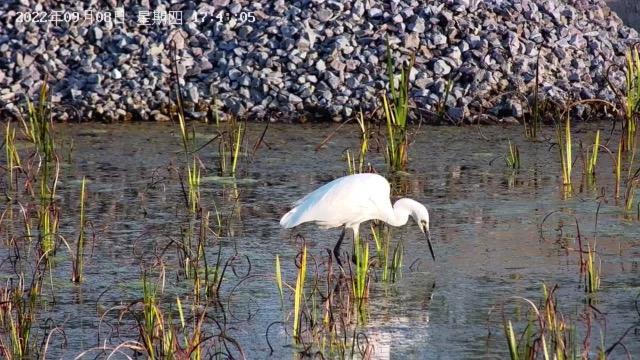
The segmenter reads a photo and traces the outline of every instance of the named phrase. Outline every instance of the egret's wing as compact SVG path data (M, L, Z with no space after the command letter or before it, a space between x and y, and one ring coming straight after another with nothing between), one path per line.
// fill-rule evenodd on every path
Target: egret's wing
M376 217L380 198L389 198L389 185L381 176L370 174L359 174L340 178L324 185L296 202L296 206L281 219L280 224L284 227L289 228L305 222L313 221L324 227L334 227L346 224L357 223Z

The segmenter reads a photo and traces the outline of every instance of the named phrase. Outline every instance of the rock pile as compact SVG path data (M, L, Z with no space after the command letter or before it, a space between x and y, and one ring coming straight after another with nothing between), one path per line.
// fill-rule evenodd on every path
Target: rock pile
M531 94L539 55L540 94L562 102L591 98L611 100L614 96L604 76L609 65L623 62L626 48L637 40L638 32L627 27L599 0L354 0L238 1L216 0L199 3L162 0L66 2L47 0L15 0L0 3L0 107L13 113L27 97L35 95L45 74L49 74L53 103L60 105L61 118L117 120L136 119L164 120L172 99L177 71L189 117L201 119L217 111L253 118L272 117L282 119L321 114L336 119L349 117L358 109L375 108L388 83L385 70L387 38L398 66L415 53L415 66L410 74L412 99L419 111L428 112L445 103L451 120L462 121L493 107L500 116L521 117L525 108L519 96L503 96L499 112L490 100L509 93ZM623 84L624 74L618 69L609 74L615 84ZM171 63L175 52L176 64Z

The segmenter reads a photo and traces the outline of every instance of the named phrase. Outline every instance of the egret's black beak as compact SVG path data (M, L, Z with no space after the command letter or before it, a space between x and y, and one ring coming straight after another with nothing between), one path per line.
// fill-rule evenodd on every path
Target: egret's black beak
M435 257L431 242L430 230L426 229L425 233L427 240L430 252L434 261L435 261Z

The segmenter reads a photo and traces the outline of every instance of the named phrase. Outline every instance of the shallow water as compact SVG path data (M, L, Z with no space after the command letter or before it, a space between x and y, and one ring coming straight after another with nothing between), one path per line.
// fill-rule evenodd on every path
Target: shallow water
M576 252L564 249L562 242L575 249L576 218L583 237L593 242L596 212L600 203L597 225L598 252L602 260L602 289L594 298L596 308L606 316L605 346L613 344L629 327L636 326L623 340L631 354L640 354L640 317L633 304L640 291L640 228L635 220L627 219L613 197L612 157L601 152L596 187L580 186L581 160L575 162L573 195L565 200L561 190L560 167L551 129L544 130L544 142L524 141L521 127L420 127L410 151L410 175L404 180L409 196L427 205L431 215L431 230L437 262L432 261L420 230L413 224L394 230L394 235L405 242L404 274L396 284L374 283L369 304L369 322L363 331L375 348L375 358L413 358L436 359L504 358L508 356L499 304L516 295L539 301L542 283L559 285L556 295L563 314L573 317L585 301ZM60 336L53 336L48 352L49 356L69 358L106 342L114 346L137 337L132 324L116 330L108 326L116 321L115 309L101 320L103 310L135 302L141 295L142 264L150 266L160 257L167 265L167 304L175 301L175 294L189 294L189 283L175 280L176 250L157 256L168 243L179 235L183 202L175 173L167 169L181 163L180 141L174 126L159 124L103 125L57 125L56 130L65 163L58 191L63 211L61 233L75 242L79 181L85 174L89 180L88 215L96 235L85 266L86 281L79 286L69 283L71 268L68 251L59 248L50 284L44 292L45 303L35 333L42 335L48 323L62 326L67 337L65 347ZM233 236L222 239L226 258L234 249L251 260L250 276L243 280L231 274L221 290L230 314L228 331L249 358L267 358L270 350L264 333L269 325L285 317L273 277L275 254L280 254L285 282L295 283L296 269L293 261L300 248L291 235L301 233L308 241L310 254L321 258L339 237L339 229L321 230L307 224L293 232L279 228L278 221L293 201L327 181L345 174L344 149L358 147L358 128L346 125L317 152L316 147L334 129L327 125L294 125L272 124L256 156L244 159L236 186L215 178L216 146L207 146L199 154L208 171L201 187L205 209L213 210L213 203L226 214L232 212L234 193L239 193L239 214L232 219ZM280 326L269 330L275 358L291 358L296 351ZM519 145L523 167L516 175L507 170L501 156L506 153L508 138ZM582 137L587 144L599 123L575 127L575 142ZM385 171L383 154L372 152L369 159L379 171ZM214 133L214 126L197 126L201 144ZM265 125L249 125L249 139L256 140ZM0 267L3 279L16 273L7 260ZM600 343L600 327L594 326L592 344ZM238 265L239 276L250 267L244 262ZM3 245L2 257L10 257L11 249ZM620 348L611 354L615 359L624 355ZM289 310L292 298L285 298Z

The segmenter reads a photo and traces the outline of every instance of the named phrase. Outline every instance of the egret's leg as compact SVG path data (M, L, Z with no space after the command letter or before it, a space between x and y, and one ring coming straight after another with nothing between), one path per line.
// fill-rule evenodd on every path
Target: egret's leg
M342 267L342 264L340 258L340 248L345 235L346 229L347 228L343 227L341 234L338 241L335 246L333 250L333 253L337 261L338 265Z
M353 234L352 251L352 255L351 259L353 264L357 264L356 259L356 247L355 249L356 242L356 238L358 241L360 240L359 235L359 226L353 228Z

